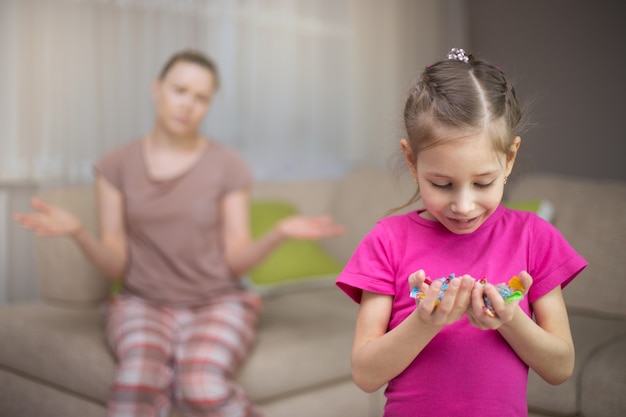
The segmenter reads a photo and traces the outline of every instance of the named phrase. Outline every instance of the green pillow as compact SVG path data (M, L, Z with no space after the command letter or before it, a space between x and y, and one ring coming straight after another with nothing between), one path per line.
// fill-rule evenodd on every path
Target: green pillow
M342 269L342 265L316 241L308 240L286 240L263 261L249 272L249 280L253 287L262 288L274 287L314 280L337 275ZM279 220L298 213L296 209L292 204L282 201L262 201L256 200L251 202L251 233L253 238L258 238L270 230Z
M503 204L505 206L512 209L524 211L534 212L540 217L544 219L549 222L552 222L554 219L554 207L549 201L541 199L532 199L528 200L520 200L504 201Z

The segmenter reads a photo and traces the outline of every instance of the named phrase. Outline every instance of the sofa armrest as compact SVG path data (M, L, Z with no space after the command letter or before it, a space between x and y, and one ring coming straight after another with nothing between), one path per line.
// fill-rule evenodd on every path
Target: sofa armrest
M109 295L111 282L102 275L88 260L72 240L66 237L47 237L36 239L35 243L36 263L40 292L43 299L52 302L66 302L78 304L92 304L100 302ZM90 233L97 235L97 213L94 189L92 184L87 184L69 187L44 190L38 196L46 202L65 208L77 216Z
M593 353L582 372L581 381L581 407L582 415L590 417L622 416L626 415L626 366L626 334L606 344Z

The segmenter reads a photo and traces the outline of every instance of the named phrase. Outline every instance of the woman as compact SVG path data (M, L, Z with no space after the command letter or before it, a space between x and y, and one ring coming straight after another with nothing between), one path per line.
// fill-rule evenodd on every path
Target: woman
M107 313L107 340L119 363L109 402L109 416L165 415L172 402L188 416L257 416L261 414L232 378L253 344L260 301L258 296L245 290L237 278L261 261L287 238L318 239L340 234L343 229L326 216L312 217L295 216L284 219L259 240L252 241L249 229L249 188L252 182L250 171L240 156L232 149L199 133L199 126L206 114L219 83L216 67L210 59L196 51L186 50L171 56L153 85L156 114L154 126L148 134L105 155L95 166L95 184L98 202L100 237L92 236L74 215L61 208L33 199L35 213L15 215L15 219L41 236L70 236L94 264L111 280L122 281L122 292L109 302Z

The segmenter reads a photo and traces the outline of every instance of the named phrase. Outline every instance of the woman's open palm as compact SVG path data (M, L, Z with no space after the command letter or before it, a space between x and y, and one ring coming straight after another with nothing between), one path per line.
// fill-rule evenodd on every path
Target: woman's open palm
M308 239L313 240L336 236L344 233L344 227L336 224L330 216L292 216L282 220L278 226L281 233L288 238L299 239Z
M37 236L66 236L74 234L80 230L82 226L78 218L68 211L56 206L48 204L37 198L31 198L31 205L36 211L28 214L18 213L12 217L24 227L33 230Z

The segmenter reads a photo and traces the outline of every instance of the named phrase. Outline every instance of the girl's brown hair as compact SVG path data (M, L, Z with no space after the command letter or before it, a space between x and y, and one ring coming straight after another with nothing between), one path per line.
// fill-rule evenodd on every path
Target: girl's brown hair
M404 123L414 163L420 151L436 146L451 138L445 134L453 131L464 130L469 133L487 131L496 151L505 154L508 161L512 157L511 148L515 137L519 135L523 125L523 116L513 85L509 82L500 68L468 55L467 62L455 59L440 61L427 67L415 81L409 90L404 110ZM393 211L405 208L420 199L419 186L412 198L404 205Z

